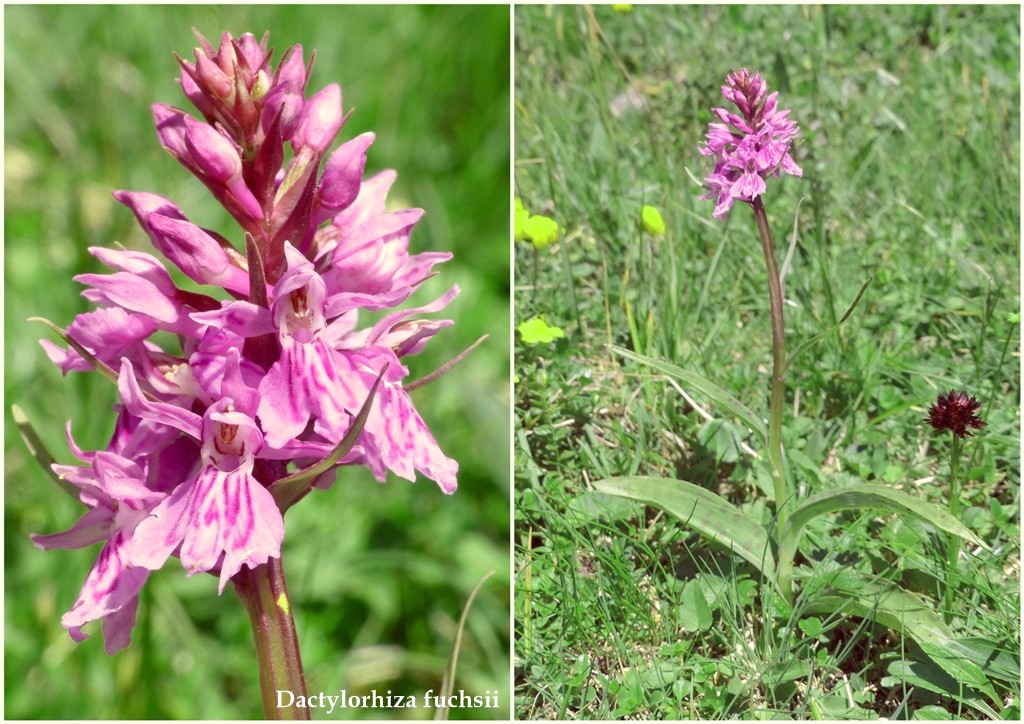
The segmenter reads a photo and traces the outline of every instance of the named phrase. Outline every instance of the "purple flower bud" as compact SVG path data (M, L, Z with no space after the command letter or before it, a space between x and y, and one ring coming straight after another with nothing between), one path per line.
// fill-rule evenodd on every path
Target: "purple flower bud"
M224 185L230 194L254 220L262 220L263 213L259 203L245 183L242 174L242 162L237 148L231 141L208 124L200 123L185 114L184 123L186 131L185 143L198 167L214 181Z
M196 82L194 78L195 68L192 64L179 60L182 65L182 71L180 75L180 82L185 95L201 113L205 117L209 119L213 117L214 109L212 104L206 95Z
M297 44L289 49L277 70L274 83L274 87L284 87L291 91L302 93L305 88L307 80L307 73L303 58L303 50L301 45Z
M317 200L320 207L314 209L313 224L317 226L338 211L352 205L359 193L368 149L375 139L375 133L367 132L343 144L328 157L317 191Z
M336 84L331 84L313 96L305 105L291 140L293 148L296 152L307 148L317 155L322 155L333 142L343 123L341 88Z
M184 141L198 167L212 179L220 183L226 183L241 174L242 164L238 151L232 142L208 124L198 122L186 114L183 119L186 132Z
M235 64L236 57L231 34L225 31L221 36L221 40L215 58L218 65L224 73L230 77L234 76Z
M184 118L187 114L180 110L166 104L156 103L151 108L155 123L158 137L162 146L191 170L194 165L191 161L191 154L185 141L186 132Z
M238 40L237 45L241 58L254 76L261 70L267 57L266 48L266 44L267 36L264 37L262 42L256 40L255 36L251 33L245 33Z
M116 199L130 208L159 251L182 270L188 277L201 284L215 284L243 294L249 294L248 274L238 267L230 264L228 255L214 238L198 227L190 223L178 207L169 200L159 195L142 192L118 191L113 194Z
M198 227L185 220L178 220L157 214L150 214L145 220L151 231L151 237L155 246L190 278L202 284L227 286L233 271L240 273L247 281L247 277L242 270L231 265L227 254L214 238Z
M196 63L197 83L208 93L221 100L229 99L234 89L234 84L232 80L215 62L204 55L197 48L196 53Z
M264 134L268 134L276 114L280 113L280 124L281 140L286 141L291 139L303 110L304 106L304 99L300 91L293 91L284 86L275 86L268 95L265 103L261 123Z

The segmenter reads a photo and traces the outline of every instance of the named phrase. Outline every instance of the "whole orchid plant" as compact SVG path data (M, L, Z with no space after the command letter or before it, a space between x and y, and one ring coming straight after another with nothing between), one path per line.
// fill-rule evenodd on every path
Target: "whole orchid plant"
M160 255L120 248L89 249L111 272L76 276L96 309L80 315L64 330L48 322L66 345L42 342L48 356L63 372L98 371L117 384L116 427L105 450L84 450L75 443L69 421L66 439L79 465L52 464L53 478L87 508L81 519L65 533L32 536L40 549L78 548L102 542L102 549L63 625L77 642L87 637L83 627L99 620L109 655L129 645L142 587L152 573L175 557L188 574L209 573L218 578L220 593L231 581L250 613L257 648L264 708L268 716L304 716L305 711L279 711L273 692L306 693L282 561L285 511L315 489L330 488L342 466L365 466L383 483L388 471L412 481L419 473L433 479L446 495L456 491L458 464L442 452L408 393L452 365L411 384L405 361L452 321L420 318L445 308L460 292L456 286L421 308L398 309L451 254L409 252L410 233L423 214L421 209L388 210L384 202L397 174L389 170L364 179L364 165L375 134L363 133L330 150L346 120L338 84L308 92L314 60L296 44L275 62L266 37L222 35L217 47L198 34L194 63L179 58L181 87L197 114L158 102L152 109L160 145L204 185L239 227L224 234L196 226L171 199L146 191L116 191L113 196L133 213ZM181 289L168 271L168 261L198 287ZM41 457L31 427L17 409L15 417Z
M763 200L770 186L782 173L801 178L803 171L793 158L799 127L779 105L777 92L769 94L763 75L744 69L729 74L721 93L737 110L717 108L699 152L715 161L705 180L706 194L700 198L715 201L713 216L722 221L740 204L751 209L764 254L772 334L772 369L768 411L764 417L703 376L663 361L615 347L617 354L657 369L714 400L722 409L739 419L758 439L773 482L774 521L769 528L708 489L687 481L650 477L614 478L593 483L597 491L645 502L676 515L699 534L726 547L756 568L765 580L764 596L777 604L765 608L790 616L798 603L801 612L850 613L888 625L917 640L928 655L945 668L978 655L958 643L948 625L954 577L948 574L944 590L945 617L935 615L934 608L914 593L850 569L801 570L802 592L794 586L796 556L801 536L809 522L828 513L850 509L873 508L921 518L955 540L964 539L978 550L988 549L961 521L957 484L958 445L968 426L980 427L983 423L973 415L979 404L964 393L951 392L948 397L940 397L928 420L934 428L953 430L952 482L949 510L884 485L862 484L827 489L799 500L786 458L783 431L786 374L796 355L845 323L867 288L867 282L837 324L786 354L783 289L771 229ZM950 543L948 569L956 568L958 547Z

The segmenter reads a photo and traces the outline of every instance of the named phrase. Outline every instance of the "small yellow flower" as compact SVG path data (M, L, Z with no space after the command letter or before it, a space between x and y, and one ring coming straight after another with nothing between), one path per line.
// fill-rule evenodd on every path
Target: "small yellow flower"
M539 250L557 241L559 232L558 225L554 219L541 215L533 215L528 218L523 227L523 231L526 238Z
M536 317L527 321L523 322L518 326L518 330L524 343L531 345L544 344L549 344L558 338L564 338L564 331L560 328L553 326L547 324L543 317Z
M527 240L525 227L530 215L528 211L520 198L516 197L514 200L514 237L516 241L523 241Z
M643 205L641 213L641 218L644 229L650 234L654 236L660 236L664 234L666 230L665 223L659 211L655 207L648 205Z
M632 12L633 8L633 4L612 4L612 8L615 12L624 13L628 13Z

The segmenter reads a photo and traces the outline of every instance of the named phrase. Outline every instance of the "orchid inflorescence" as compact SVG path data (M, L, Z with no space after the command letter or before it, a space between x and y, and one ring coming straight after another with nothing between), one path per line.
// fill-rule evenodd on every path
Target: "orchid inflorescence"
M364 465L382 482L388 470L411 481L422 472L449 494L455 491L458 464L442 453L402 384L409 372L400 359L419 353L433 335L453 322L417 319L418 314L441 311L459 293L456 285L426 307L384 313L372 326L359 327L359 313L388 311L403 303L450 253L409 254L409 234L424 212L419 209L385 210L385 198L397 175L390 170L362 179L372 132L360 135L327 154L344 123L341 90L336 83L306 97L313 62L305 63L301 45L288 49L275 67L265 37L223 35L216 49L199 34L194 63L180 59L182 89L201 117L161 103L152 107L159 139L164 148L207 187L242 229L231 239L193 224L170 199L148 192L116 191L113 196L132 211L158 251L204 291L180 290L159 258L137 250L90 248L91 253L114 272L76 276L96 309L78 316L62 334L68 348L44 341L46 352L63 373L99 369L117 382L116 426L106 450L86 451L75 445L68 422L67 441L82 465L53 465L60 478L73 486L88 511L68 532L32 538L41 549L78 548L102 541L104 545L74 606L61 621L76 641L84 640L83 625L101 619L108 654L128 646L142 585L174 554L191 574L205 571L219 576L220 589L244 567L253 568L281 555L284 510L314 487L330 488L340 465ZM181 348L166 349L152 339L159 332L175 334ZM302 481L299 491L276 495L284 482Z
M709 124L706 142L699 150L701 154L715 157L716 164L705 180L709 192L700 199L717 201L713 216L717 219L725 219L735 200L751 202L766 191L765 179L771 176L778 177L782 171L795 176L803 176L802 170L791 157L790 151L798 131L797 123L788 118L790 111L778 109L777 92L766 96L767 86L761 75L744 68L729 74L721 89L724 98L738 107L739 115L718 107L711 109L721 122Z
M982 404L973 396L969 396L966 390L958 391L952 388L946 395L939 393L936 403L929 407L929 416L925 420L935 431L950 430L955 437L962 438L973 435L967 428L982 429L986 423L976 414Z

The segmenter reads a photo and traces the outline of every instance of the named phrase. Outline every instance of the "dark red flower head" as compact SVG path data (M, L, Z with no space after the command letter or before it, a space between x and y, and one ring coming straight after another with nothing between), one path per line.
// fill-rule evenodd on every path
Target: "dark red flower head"
M972 434L967 427L982 429L986 423L977 416L976 411L980 408L981 404L974 396L969 397L966 391L951 390L947 395L940 394L935 404L929 408L929 416L926 420L936 431L951 430L959 439Z

